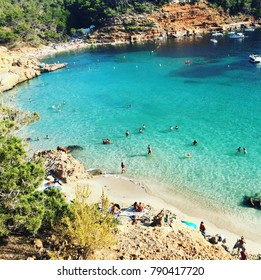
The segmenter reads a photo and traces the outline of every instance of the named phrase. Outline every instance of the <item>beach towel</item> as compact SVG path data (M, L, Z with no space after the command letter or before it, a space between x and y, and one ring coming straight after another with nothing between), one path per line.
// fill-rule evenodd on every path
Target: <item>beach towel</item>
M194 223L190 221L188 221L182 220L181 222L187 225L188 226L189 226L195 229L197 228L197 225Z
M135 219L140 218L145 215L145 214L149 212L149 209L145 209L145 210L141 212L134 210L136 209L132 206L130 206L130 207L126 209L119 214L119 216L127 216L131 218L131 219Z

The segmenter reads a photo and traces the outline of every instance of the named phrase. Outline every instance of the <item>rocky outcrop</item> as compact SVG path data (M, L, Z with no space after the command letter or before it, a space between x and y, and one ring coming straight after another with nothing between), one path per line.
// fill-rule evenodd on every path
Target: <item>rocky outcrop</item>
M83 164L72 156L72 155L60 150L41 150L36 152L35 152L33 157L34 159L39 158L43 158L44 160L45 168L47 172L52 171L53 175L60 179L66 183L71 182L73 182L80 179L83 179L91 177L85 169Z
M155 9L155 7L151 7L152 12L122 14L121 16L114 17L106 26L97 30L91 37L91 43L132 43L150 40L161 40L165 38L177 38L185 36L189 36L206 32L212 30L225 30L229 28L231 24L237 23L238 28L243 21L246 25L250 19L247 19L243 16L233 19L225 12L221 9L214 9L207 3L201 1L193 4L183 4L171 3L165 5L159 9Z
M40 75L40 71L38 70L40 62L35 59L21 56L15 53L10 52L4 47L0 47L0 92L8 90L12 88L17 84L30 79L36 77Z
M13 52L4 47L0 46L0 93L8 90L13 88L17 84L33 78L39 76L43 72L47 72L54 71L61 68L66 66L66 63L62 64L58 64L52 65L45 64L44 70L40 61L34 58L18 52Z

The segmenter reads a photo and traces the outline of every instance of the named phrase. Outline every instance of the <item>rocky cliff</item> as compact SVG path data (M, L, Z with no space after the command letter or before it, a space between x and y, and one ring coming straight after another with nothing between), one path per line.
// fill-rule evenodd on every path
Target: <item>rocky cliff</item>
M149 40L187 36L204 33L210 30L225 30L230 27L231 24L235 24L234 27L239 25L243 22L247 24L251 22L251 20L242 15L237 17L236 19L231 17L221 9L213 9L208 3L202 2L198 2L194 4L179 4L173 3L165 5L161 8L150 12L139 13L128 13L115 17L109 22L107 26L97 30L91 37L91 43L108 43L112 42L117 43L128 43L139 42Z
M23 53L15 51L11 51L4 47L0 45L0 93L8 90L13 88L17 84L33 78L39 76L43 72L47 72L54 71L61 68L66 66L66 63L62 64L49 65L41 63L40 61Z

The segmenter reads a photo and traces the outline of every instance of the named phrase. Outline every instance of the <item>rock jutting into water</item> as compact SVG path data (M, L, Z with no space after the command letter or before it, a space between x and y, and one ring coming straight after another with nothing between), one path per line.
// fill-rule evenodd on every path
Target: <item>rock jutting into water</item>
M58 178L62 180L66 183L75 181L81 179L85 179L90 177L89 173L85 170L84 165L79 161L73 157L73 156L62 151L50 150L39 150L41 151L36 151L33 156L34 159L39 158L43 158L45 167L47 173L52 170L53 175Z

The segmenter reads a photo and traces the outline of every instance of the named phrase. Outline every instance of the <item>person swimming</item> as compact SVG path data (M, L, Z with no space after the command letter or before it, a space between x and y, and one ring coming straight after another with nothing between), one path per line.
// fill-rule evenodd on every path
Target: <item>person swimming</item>
M239 152L240 153L242 149L243 148L239 147L237 148L237 152Z
M177 131L179 129L178 125L176 125L175 128Z
M148 145L148 155L152 153L152 149L150 145Z
M125 134L127 138L130 134L128 130L127 129L125 133Z
M170 126L170 131L174 130L173 129L173 126Z
M143 132L141 127L139 130L139 133L142 133Z
M195 139L193 142L193 145L197 145L198 143L199 142Z

